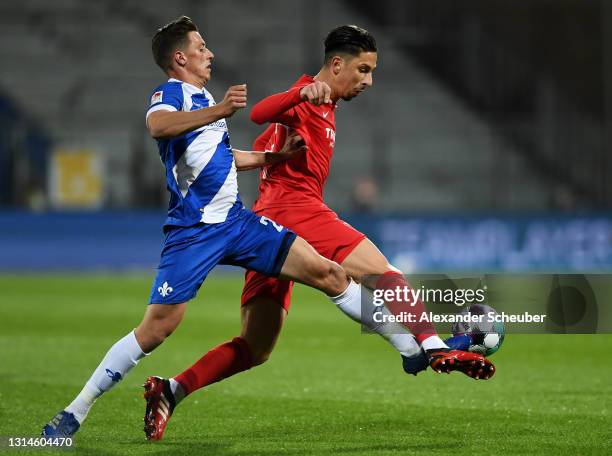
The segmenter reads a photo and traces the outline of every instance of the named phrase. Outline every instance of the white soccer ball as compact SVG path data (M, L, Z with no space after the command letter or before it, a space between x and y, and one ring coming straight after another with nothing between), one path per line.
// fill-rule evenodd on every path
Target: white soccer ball
M469 312L472 315L484 315L483 322L479 323L469 322L470 323L459 322L452 325L452 332L454 336L462 335L466 334L470 336L472 342L469 346L468 350L485 356L489 356L498 351L505 337L505 325L501 322L492 322L488 321L487 316L492 312L495 316L497 313L492 307L482 304L475 304L461 310L461 314L466 314Z

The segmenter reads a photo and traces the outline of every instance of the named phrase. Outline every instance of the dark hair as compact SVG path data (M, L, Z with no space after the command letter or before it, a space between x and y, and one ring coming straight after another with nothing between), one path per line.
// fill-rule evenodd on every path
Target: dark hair
M340 54L348 54L353 56L357 56L362 52L377 52L376 42L372 34L366 30L354 25L343 25L332 30L327 36L324 42L325 50L325 64L328 64L333 56Z
M182 16L177 19L165 25L156 32L152 39L152 51L155 62L160 68L166 72L171 67L172 63L173 54L175 50L184 46L187 42L187 37L188 33L193 31L197 32L198 28L190 18L186 16Z

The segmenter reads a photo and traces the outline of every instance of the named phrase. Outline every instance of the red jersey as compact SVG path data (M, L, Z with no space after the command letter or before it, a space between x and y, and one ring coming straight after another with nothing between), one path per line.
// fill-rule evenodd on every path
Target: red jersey
M263 168L260 174L259 196L252 209L256 211L271 207L288 206L306 206L323 204L323 187L328 176L335 143L335 103L316 106L308 102L302 102L300 95L300 89L314 81L313 76L303 75L288 91L265 98L254 106L251 113L251 119L256 123L274 122L255 140L254 149L274 152L281 149L285 140L287 127L294 129L304 140L308 148L306 152L287 161Z

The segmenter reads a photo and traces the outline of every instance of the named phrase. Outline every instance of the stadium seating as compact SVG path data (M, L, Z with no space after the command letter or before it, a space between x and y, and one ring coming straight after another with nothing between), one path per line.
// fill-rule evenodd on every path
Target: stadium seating
M337 142L333 168L328 184L327 199L336 210L351 210L351 194L359 176L374 177L380 189L380 210L389 211L466 208L489 209L500 207L514 209L545 208L550 191L513 148L502 140L489 126L399 50L390 34L336 0L312 5L277 0L262 2L228 2L220 0L201 2L152 0L145 3L134 0L89 2L74 0L28 0L25 10L6 4L0 5L3 26L0 30L0 56L21 62L0 73L0 88L11 95L27 112L41 120L52 131L57 146L85 146L104 154L109 180L107 204L117 207L133 204L138 193L156 183L163 187L155 145L146 136L143 116L151 89L165 78L150 59L150 37L156 27L181 14L189 14L200 24L204 37L218 57L210 89L219 101L228 85L248 81L250 105L267 94L285 89L303 72L316 73L321 62L322 40L328 30L341 23L358 23L374 31L381 50L373 89L347 105L341 105L337 113ZM246 113L240 113L230 120L233 146L247 149L260 128L250 123ZM249 173L242 175L242 192L249 203L255 195L257 175Z

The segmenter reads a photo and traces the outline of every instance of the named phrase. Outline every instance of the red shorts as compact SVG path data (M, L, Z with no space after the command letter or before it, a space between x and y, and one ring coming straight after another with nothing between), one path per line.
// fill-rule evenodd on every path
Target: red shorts
M288 228L304 239L321 255L340 264L366 236L347 223L341 220L336 213L323 204L317 206L297 207L289 209L280 207L254 211L258 215L263 215ZM255 297L264 297L276 301L288 311L290 304L293 282L269 277L253 271L248 270L245 274L245 283L243 289L241 301L242 305Z

